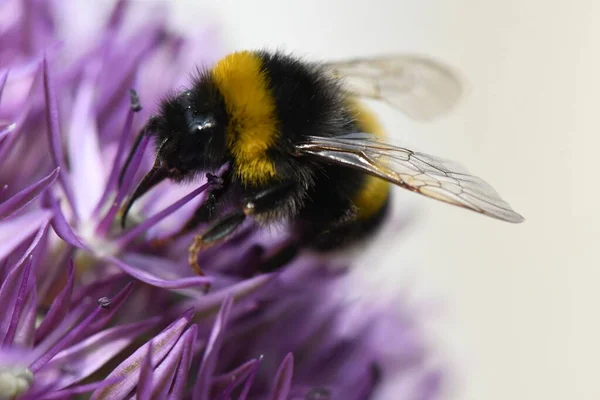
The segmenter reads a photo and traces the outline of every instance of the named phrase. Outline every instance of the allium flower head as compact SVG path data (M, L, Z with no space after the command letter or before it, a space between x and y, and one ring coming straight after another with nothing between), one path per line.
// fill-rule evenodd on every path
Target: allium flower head
M134 136L162 97L183 85L195 65L210 63L219 55L215 36L209 27L190 37L171 32L165 21L166 9L133 25L132 16L141 16L133 3L119 0L98 31L79 37L80 32L65 28L66 1L8 0L0 4L0 242L0 399L62 399L84 394L94 399L285 399L368 399L391 374L401 380L403 391L397 399L431 399L439 394L440 372L429 366L426 349L411 317L389 306L350 303L338 294L347 290L346 271L303 256L273 274L256 273L262 257L274 243L273 235L249 225L241 235L200 255L207 277L194 276L186 260L189 238L181 238L165 247L155 247L152 240L163 238L183 224L213 183L203 181L180 185L164 182L138 202L132 212L133 222L123 231L117 222L122 203L153 159L146 137L134 154L119 186L118 179Z

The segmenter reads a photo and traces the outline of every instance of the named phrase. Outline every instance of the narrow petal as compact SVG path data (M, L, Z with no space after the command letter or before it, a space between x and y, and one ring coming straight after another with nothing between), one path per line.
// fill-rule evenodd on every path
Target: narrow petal
M99 64L93 64L86 68L83 79L79 86L73 105L72 120L67 141L68 145L69 172L78 214L84 221L89 219L102 195L102 189L105 185L106 178L105 165L101 154L96 123L96 118L93 108L93 102L97 89L96 80Z
M85 328L80 337L84 337L94 333L104 328L119 310L120 308L130 296L135 286L135 282L130 282L116 295L112 298L103 297L96 302L106 311L100 315Z
M152 355L152 351L153 345L151 340L149 346L147 346L147 351L140 368L139 375L136 392L137 394L137 400L150 400L152 396L153 386L153 374Z
M152 397L154 399L167 399L168 392L172 385L182 358L184 352L188 346L190 351L191 351L197 335L197 326L193 325L184 332L176 344L161 363L154 371ZM187 372L183 378L187 381Z
M276 375L274 382L274 386L268 399L271 400L286 400L290 392L293 374L294 363L294 359L292 353L289 353L284 359L279 368Z
M91 313L49 350L30 365L30 370L35 373L48 363L53 357L77 339L81 337L82 333L86 332L90 324L106 314L115 312L112 304L108 307L102 306L95 307L94 311ZM131 292L133 285L129 284L120 292L115 297L115 299L119 299L127 297Z
M16 332L14 337L13 344L25 348L32 348L34 341L35 329L35 325L37 314L37 303L36 280L35 275L31 275L30 281L25 303Z
M72 300L72 304L79 304L86 298L101 298L110 288L117 287L121 287L121 281L125 282L129 282L130 278L127 274L123 273L112 275L103 279L92 282L85 286L82 286L75 289Z
M21 313L24 307L32 262L32 258L30 257L25 264L14 306L10 309L3 308L3 313L12 314L6 333L3 340L3 346L7 346L12 344L17 327L20 321Z
M38 231L28 247L21 256L20 259L7 269L7 271L10 271L17 266L23 264L29 257L33 255L34 251L39 250L42 239L48 228L49 223L44 223L38 230ZM34 263L34 271L35 269L35 261Z
M29 213L6 220L0 222L0 261L6 257L36 231L49 222L53 214L47 210L37 210Z
M109 18L107 26L107 30L115 29L121 25L130 2L127 0L118 0L114 6Z
M35 199L55 181L59 173L59 168L57 168L47 176L43 178L39 181L16 194L6 201L0 204L0 220L9 217L28 205Z
M185 302L184 307L193 307L199 315L204 315L208 313L215 313L226 298L230 296L238 303L242 299L246 299L253 294L259 289L263 289L272 283L276 283L275 277L278 275L270 274L260 275L253 278L248 279L217 291L211 292L207 294L201 291L191 289L179 290L186 295L193 298L189 301Z
M227 321L233 302L232 297L228 296L224 301L213 325L206 348L194 388L193 397L194 400L208 400L210 395L211 383L216 365L218 355L222 341L222 334L226 327Z
M36 332L35 341L38 342L48 334L53 329L58 325L69 311L70 302L73 290L74 278L74 264L72 259L70 259L68 267L68 277L65 286L53 301L46 315Z
M122 163L122 159L126 152L126 146L130 136L135 114L135 113L130 106L120 138L115 157L112 163L112 168L105 186L104 187L104 191L94 213L96 215L98 214L112 192L117 186L118 179Z
M176 321L149 342L139 348L129 357L110 373L107 378L123 377L122 381L94 392L91 398L92 400L105 399L117 400L127 398L130 393L135 387L137 383L139 375L139 369L151 343L153 347L152 354L152 365L157 365L168 353L175 344L191 320L191 315L188 313Z
M62 400L71 399L75 395L86 393L101 389L119 382L121 378L117 378L113 379L107 379L100 381L78 386L46 394L39 397L29 398L27 397L22 400Z
M9 70L7 69L0 73L0 105L4 88L9 74Z
M250 376L259 366L259 360L253 359L243 364L232 371L214 378L212 383L213 387L223 387L222 392L217 397L222 400L230 399L234 390Z
M187 262L177 262L165 257L154 255L150 255L143 253L124 253L121 258L122 261L132 266L136 266L155 276L165 280L172 280L186 277L191 275L191 268Z
M212 283L212 278L199 276L183 278L172 280L168 280L162 279L136 267L130 265L122 261L115 257L109 256L105 256L104 260L115 265L128 274L137 279L147 284L158 287L170 289L176 289L194 286L205 286Z
M15 122L6 125L1 129L0 130L0 144L2 140L11 133L15 131L17 127L17 123Z
M198 329L197 325L193 325L190 329L188 329L184 335L187 335L181 340L183 348L180 361L178 365L171 390L168 397L169 400L178 400L183 398L187 383L194 351L193 347L196 342ZM163 395L157 398L164 398Z
M90 312L92 302L88 299L84 299L88 301L82 301L78 303L73 303L74 307L56 327L52 330L38 343L37 342L33 352L32 362L39 358L46 353L62 339L71 330L76 327L78 322L82 321Z
M77 248L83 249L87 249L87 248L74 232L71 226L64 215L58 202L54 196L47 191L44 196L44 201L50 208L53 211L52 226L56 234L67 243Z
M160 212L148 218L143 222L130 230L118 239L118 244L123 248L127 246L130 242L169 215L211 187L212 187L212 183L206 183L174 203Z
M47 58L43 58L43 74L46 118L47 126L48 138L50 145L50 154L55 165L60 167L60 171L59 180L77 220L75 202L73 193L67 174L68 169L66 168L64 155L62 149L62 140L60 132L58 107L53 79L50 76Z
M251 371L246 380L243 388L238 399L239 400L246 400L247 397L251 389L255 379L257 373L263 358L262 355L258 360L258 362L255 368Z
M97 228L97 232L105 235L113 224L122 202L124 200L132 185L134 177L142 161L145 150L149 142L150 138L146 135L141 141L132 158L130 163L125 171L122 183L117 192L115 199L108 210L99 223Z
M54 379L56 391L78 382L90 376L127 347L137 338L159 322L160 318L156 317L145 321L110 328L96 334L58 353L47 365L39 379ZM65 369L69 373L64 373Z
M143 159L145 151L150 141L150 137L147 136L142 139L127 168L124 173L122 183L117 194L117 199L121 200L114 203L120 203L125 197L130 190L132 186L135 175L136 174Z
M110 74L110 79L102 79L106 84L102 87L102 91L98 97L96 108L104 113L114 103L117 96L122 93L123 88L131 87L130 83L136 72L135 71L140 64L142 59L155 47L161 36L162 27L152 22L138 31L128 42L123 45L122 53L115 56L120 58L120 63L119 67L108 71L103 71L107 74Z

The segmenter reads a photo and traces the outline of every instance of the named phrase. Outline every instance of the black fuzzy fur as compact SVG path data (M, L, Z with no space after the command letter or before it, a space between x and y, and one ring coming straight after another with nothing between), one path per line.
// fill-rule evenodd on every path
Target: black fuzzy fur
M290 220L302 243L323 250L339 247L368 234L380 224L387 210L387 204L374 216L367 221L357 221L352 200L365 185L365 176L360 172L339 166L326 164L295 155L295 147L307 136L335 136L361 131L349 107L338 81L332 78L318 65L278 52L258 51L262 63L261 71L265 76L275 105L278 122L278 140L268 154L275 166L277 178L265 185L245 186L235 178L236 161L226 148L227 116L224 100L207 71L201 71L195 76L190 90L167 98L162 102L155 126L157 147L167 140L162 151L165 162L185 172L175 180L191 179L201 172L212 171L227 162L231 162L234 173L229 187L221 202L231 201L244 203L271 186L292 181L292 187L284 198L273 198L271 207L264 208L255 215L256 220L265 224L286 219ZM217 122L215 127L199 135L189 134L187 127L198 118L202 118L209 116Z

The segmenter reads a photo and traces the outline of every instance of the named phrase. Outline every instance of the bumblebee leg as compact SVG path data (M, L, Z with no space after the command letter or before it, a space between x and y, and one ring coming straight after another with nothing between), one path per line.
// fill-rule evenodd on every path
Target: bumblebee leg
M212 174L207 174L207 178L209 182L213 182L216 186L216 188L210 191L205 202L204 202L196 209L194 213L178 231L166 237L154 240L151 242L151 246L156 247L161 247L170 244L171 242L180 238L195 230L200 224L208 222L212 220L215 214L217 203L229 187L230 180L230 174L228 171L222 178Z
M193 243L189 249L189 262L191 267L197 274L202 275L204 274L198 264L198 256L201 251L210 247L233 233L244 221L247 215L267 211L275 207L278 200L288 195L295 186L295 182L287 182L287 181L259 192L245 199L243 203L243 208L226 215L218 220L204 233L195 237Z
M210 247L231 234L244 222L246 215L243 211L235 211L217 220L204 234L195 236L193 244L189 247L189 263L192 269L199 275L204 276L203 272L198 264L198 256L201 251Z

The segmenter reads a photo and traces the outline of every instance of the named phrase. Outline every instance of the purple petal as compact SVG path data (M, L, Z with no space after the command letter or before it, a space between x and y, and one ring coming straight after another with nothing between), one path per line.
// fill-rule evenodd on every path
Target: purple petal
M129 276L124 273L119 273L105 278L105 279L95 281L85 286L80 287L75 290L72 301L73 304L78 304L83 301L87 297L96 299L102 297L111 287L121 287L120 281L129 282Z
M46 192L44 198L45 203L47 203L54 214L52 221L52 226L56 234L67 243L77 248L83 249L87 249L87 248L74 232L63 213L59 204L55 197L48 192Z
M52 215L51 211L43 210L38 210L6 220L0 222L0 260L1 260L8 256L12 251L36 231L49 222Z
M90 324L97 320L105 314L114 313L112 309L117 308L112 306L107 307L99 306L74 328L70 331L56 344L49 350L35 361L31 365L29 369L34 373L38 371L50 361L54 356L65 348L69 344L74 342L80 335L86 331ZM132 284L129 284L120 292L115 296L115 299L127 297L132 289Z
M154 255L150 255L142 253L126 253L122 255L121 260L129 265L138 267L148 273L164 280L172 280L184 277L194 276L188 263L179 261L179 263L168 258Z
M169 400L177 400L183 398L189 372L193 356L193 347L196 342L198 329L197 325L194 325L184 333L184 336L181 341L183 348L179 364L178 364L171 391L168 397ZM157 398L165 398L162 395Z
M26 348L32 348L34 341L35 329L35 325L37 314L37 304L36 281L35 275L33 275L30 281L25 303L13 342L13 345L17 345Z
M150 138L146 135L141 141L124 175L122 183L111 206L97 226L97 232L101 234L106 234L110 229L119 210L121 203L126 196L133 182L133 179L143 158L144 152L149 142Z
M57 106L57 102L54 83L50 76L47 58L43 58L43 74L46 118L48 129L48 138L50 145L50 154L55 165L60 167L60 171L59 180L77 220L75 204L73 193L70 183L66 176L68 171L64 162L64 156L62 150L62 142L59 124L59 115Z
M106 29L109 30L115 29L121 25L123 21L127 8L129 4L129 0L118 0L115 5L111 13Z
M222 334L225 329L227 321L233 302L232 297L228 296L224 301L213 325L206 348L194 388L193 395L193 400L208 400L210 393L211 383L222 341Z
M28 205L44 191L49 186L55 181L59 173L59 168L56 168L54 171L44 178L16 194L6 201L0 204L0 220L9 217Z
M152 396L153 386L153 377L152 354L152 341L150 341L146 354L142 362L139 373L139 377L137 385L137 400L150 400Z
M135 113L130 106L121 135L115 157L112 163L112 168L107 182L105 186L104 191L95 211L93 212L97 216L104 204L107 200L112 191L117 185L118 179L120 172L122 159L126 152L126 147L131 131L135 114ZM123 4L122 0L119 2Z
M135 283L130 282L116 295L110 299L103 297L103 299L107 299L108 303L97 301L106 311L95 320L91 322L83 332L83 336L91 334L104 328L105 325L113 318L116 313L129 297L134 289Z
M148 351L148 347L152 344L153 348L152 353L152 365L156 365L165 357L175 344L191 320L191 315L187 314L179 319L155 337L149 342L139 348L129 357L110 373L107 378L124 377L122 381L94 392L91 398L93 400L108 398L112 400L119 400L127 397L137 384L139 370L143 359L146 355Z
M173 348L165 358L155 370L153 376L153 381L151 398L160 399L166 399L168 396L168 392L173 383L174 378L181 360L181 357L187 342L186 337L192 334L192 330L197 330L197 328L194 324L190 329L186 330ZM186 345L193 345L190 343Z
M235 369L225 374L215 377L212 384L217 387L225 387L218 397L219 399L224 400L230 399L235 388L243 382L259 368L259 360L253 359L248 361Z
M102 195L102 189L105 185L106 175L99 144L93 105L94 96L97 90L95 80L98 73L98 63L87 67L75 98L72 112L73 116L67 142L68 146L69 169L77 213L84 221L89 219Z
M101 381L74 387L59 391L46 394L40 397L30 398L26 397L26 398L22 400L56 400L71 399L74 395L86 393L106 387L119 382L122 379L119 378L107 379Z
M102 258L108 262L114 264L122 270L133 277L147 284L158 287L170 289L175 289L201 285L206 286L212 282L212 278L199 276L195 277L191 277L172 280L168 280L162 279L136 267L134 267L112 256L107 256Z
M127 232L120 238L118 239L118 243L121 248L125 248L130 242L166 217L211 187L212 187L212 183L206 183L174 203L160 212L148 218L143 222Z
M58 353L47 365L38 379L55 379L55 390L65 388L90 376L127 347L139 336L158 323L161 318L157 317L145 321L124 325L117 326L98 333ZM66 369L70 373L63 373Z
M34 252L38 250L42 247L40 244L41 241L48 228L48 223L45 223L38 231L28 247L21 256L19 260L10 267L8 267L8 271L10 271L17 266L23 264ZM38 254L38 258L41 258L40 255ZM34 263L34 270L36 269Z
M74 266L72 258L69 262L68 271L68 276L66 284L59 294L53 301L46 315L36 332L35 341L38 342L57 326L60 321L65 317L69 310L70 302L73 290L74 276Z
M20 134L23 130L22 128L25 122L29 117L34 104L36 100L38 84L42 78L41 70L40 73L35 75L30 86L29 91L23 104L19 103L18 108L15 112L18 116L15 122L9 126L10 131L3 136L11 135L6 140L1 141L0 152L0 164L10 156L8 154L16 140L19 138ZM35 67L39 69L39 63L36 63Z
M426 400L432 400L440 398L444 388L444 372L440 370L432 370L426 372L419 382L417 391L419 399Z
M2 96L5 85L8 77L9 71L8 69L3 71L0 74L0 104L1 102Z
M17 123L14 122L7 125L3 128L0 131L0 142L7 136L11 133L14 132L17 127Z
M87 314L89 314L92 302L88 301L83 301L79 303L74 303L75 307L70 311L60 323L43 338L41 342L37 343L34 349L33 355L31 360L32 362L39 358L46 353L62 339L70 331L77 326L78 322L84 319Z
M25 301L31 268L32 262L31 256L27 261L24 268L16 298L15 303L12 309L12 315L5 335L3 341L3 346L7 346L12 344L17 327L18 326ZM3 308L3 313L10 314L10 308Z
M242 391L239 396L238 400L246 400L246 399L253 384L261 362L263 358L262 359L262 355L259 359L255 369L251 371L245 383Z
M102 87L102 91L98 97L96 108L102 112L106 112L107 108L114 104L117 96L122 93L123 88L131 87L130 82L135 75L136 71L142 60L152 48L154 48L161 35L162 27L152 23L139 30L128 42L123 45L122 53L115 56L120 58L120 63L119 67L109 71L103 71L107 74L110 74L110 79L102 79L106 84Z
M140 142L137 149L132 158L130 163L123 176L123 180L121 185L117 194L117 199L122 200L130 190L135 176L143 159L145 151L147 147L150 140L150 136L145 136ZM115 203L120 203L120 201L115 201Z
M207 294L201 291L190 289L180 291L192 299L184 304L185 308L192 307L199 311L206 312L211 311L215 312L226 298L230 296L237 302L242 299L256 292L259 288L263 288L269 284L276 283L276 274L264 274L248 279L242 281L238 283Z
M274 386L268 399L269 400L286 400L290 392L293 374L294 363L294 359L292 353L289 353L284 359L278 369L274 382Z

